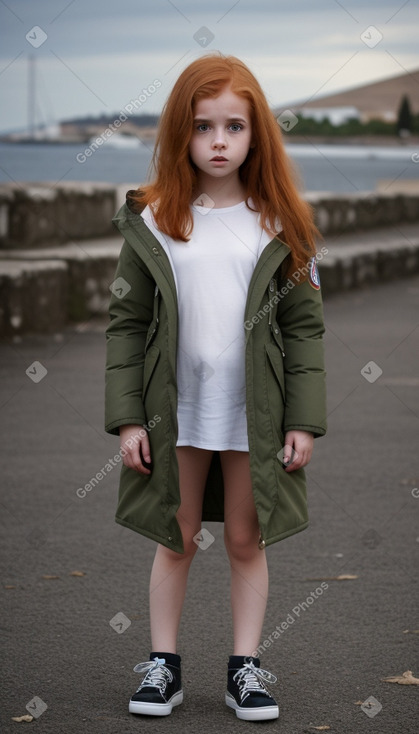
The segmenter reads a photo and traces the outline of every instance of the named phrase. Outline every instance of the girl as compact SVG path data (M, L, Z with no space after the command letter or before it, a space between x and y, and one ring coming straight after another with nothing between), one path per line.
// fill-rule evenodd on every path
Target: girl
M150 580L151 659L133 669L146 674L128 706L131 713L167 716L183 699L180 656L177 652L177 635L190 565L199 544L205 549L213 536L200 526L202 521L224 521L224 540L231 568L231 599L235 646L228 660L226 704L243 720L278 718L278 706L265 685L277 678L261 668L257 655L269 591L265 547L303 529L308 525L304 469L311 457L314 437L325 434L325 380L322 338L324 330L320 288L315 262L315 233L311 209L297 193L276 120L255 77L239 59L216 53L201 57L182 72L163 110L154 155L155 181L127 194L127 201L114 220L125 239L112 289L107 337L106 431L120 436L123 459L116 521L158 542Z

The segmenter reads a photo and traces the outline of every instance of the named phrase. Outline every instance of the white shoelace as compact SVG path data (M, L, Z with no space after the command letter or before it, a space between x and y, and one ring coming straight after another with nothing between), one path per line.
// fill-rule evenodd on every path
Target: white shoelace
M253 692L262 693L268 696L270 696L269 692L265 689L264 681L271 683L275 683L277 680L276 676L263 669L255 667L253 661L243 663L243 665L232 678L237 682L240 691L241 701L242 702Z
M147 671L145 676L137 691L138 692L144 687L148 686L157 687L162 696L165 692L167 683L173 681L173 676L170 670L164 665L166 661L157 657L152 660L138 664L133 668L134 672L141 673Z

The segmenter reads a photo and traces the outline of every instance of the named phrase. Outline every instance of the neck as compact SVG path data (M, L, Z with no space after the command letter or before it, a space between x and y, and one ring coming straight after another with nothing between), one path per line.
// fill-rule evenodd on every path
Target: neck
M244 186L240 180L236 171L231 176L227 176L220 179L200 173L199 173L196 187L193 193L192 202L201 195L206 194L214 202L213 207L218 208L229 207L239 203L247 198Z

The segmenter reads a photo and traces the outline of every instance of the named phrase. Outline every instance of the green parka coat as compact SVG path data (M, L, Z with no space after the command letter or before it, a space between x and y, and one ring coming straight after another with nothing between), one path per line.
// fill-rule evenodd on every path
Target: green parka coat
M178 433L176 367L178 320L177 293L172 269L165 251L137 211L133 211L126 202L113 220L124 238L109 306L110 322L106 332L107 348L105 416L105 431L118 435L121 424L146 425L151 448L152 470L150 475L142 475L122 464L116 521L180 553L184 552L183 540L176 516L180 503L178 467L175 447ZM264 249L257 263L250 282L244 316L246 385L246 407L251 478L260 531L259 547L263 548L306 528L308 521L304 468L286 473L280 460L285 433L290 430L305 430L319 436L326 432L325 381L323 342L324 325L321 292L316 282L307 280L297 284L281 274L287 265L288 245L275 238ZM207 479L202 514L202 521L224 521L224 489L219 452L214 451ZM201 285L205 287L204 271Z

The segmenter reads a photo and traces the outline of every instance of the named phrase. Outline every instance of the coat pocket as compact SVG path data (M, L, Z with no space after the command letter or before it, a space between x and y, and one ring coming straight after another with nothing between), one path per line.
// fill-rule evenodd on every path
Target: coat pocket
M283 404L285 403L285 380L284 375L283 354L276 344L265 344L265 348L268 358L270 365L275 376L281 392Z
M274 446L276 453L282 448L284 441L284 433L283 424L285 405L285 392L284 373L282 361L282 354L276 343L267 343L265 347L266 394L266 398L270 421L272 429Z
M155 289L153 307L153 318L148 331L146 339L145 348L145 352L147 352L156 334L159 323L159 306L160 292L158 287L156 285Z
M151 345L147 351L145 357L144 365L143 382L143 400L148 388L150 381L160 356L160 350L156 345Z

